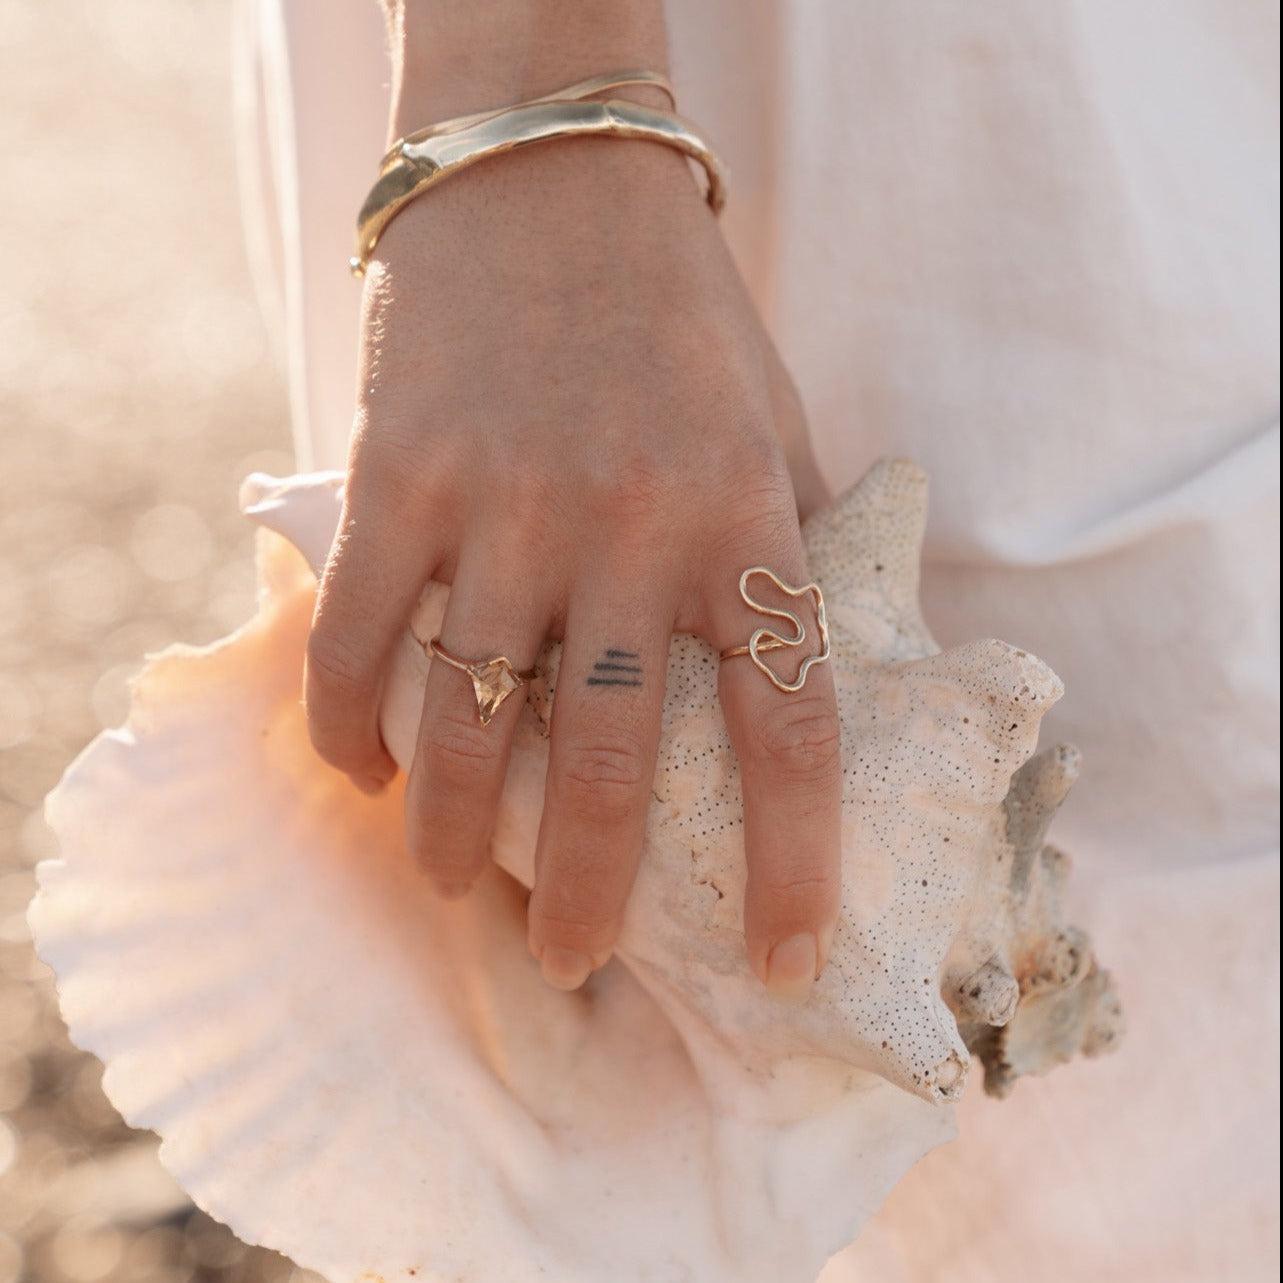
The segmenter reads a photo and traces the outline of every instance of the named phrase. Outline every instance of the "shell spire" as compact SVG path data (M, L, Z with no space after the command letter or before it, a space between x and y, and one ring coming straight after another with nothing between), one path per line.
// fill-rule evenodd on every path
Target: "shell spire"
M1052 821L1078 778L1081 765L1081 754L1073 745L1061 744L1040 753L1029 761L1013 776L1011 789L1005 801L1007 836L1018 855L1012 873L1013 880L1027 876L1033 858L1042 850Z

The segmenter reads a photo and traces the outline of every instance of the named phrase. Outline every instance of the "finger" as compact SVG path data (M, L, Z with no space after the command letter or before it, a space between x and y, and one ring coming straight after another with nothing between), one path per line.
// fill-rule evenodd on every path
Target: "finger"
M310 738L319 755L352 778L365 792L379 792L396 774L396 766L381 740L378 723L382 676L390 651L409 618L440 551L424 545L405 521L405 512L348 500L321 583L307 648L304 697Z
M826 663L811 667L801 691L781 692L747 656L722 660L719 675L719 691L742 777L747 868L745 931L749 961L770 992L782 998L803 1001L825 965L839 908L841 793L840 730L832 672ZM753 561L728 567L707 590L714 643L719 649L746 643L755 629L766 626L792 637L790 623L753 611L739 596L739 576ZM808 631L803 646L764 652L763 657L784 682L796 682L803 657L820 653L812 597L790 598L759 574L748 585L756 600L796 612ZM810 583L800 538L793 521L784 550L773 553L771 569L794 588ZM763 546L780 546L778 533Z
M484 724L472 677L436 657L430 664L416 755L408 782L406 805L407 839L412 853L443 894L453 899L466 893L489 861L491 843L516 725L526 701L527 683L516 680ZM440 643L459 658L482 662L503 655L517 672L527 671L534 662L549 627L550 608L536 591L537 577L506 573L507 559L486 557L483 545L474 540L465 545L442 625Z
M624 576L614 583L582 583L570 603L551 728L551 745L544 811L536 854L536 880L529 908L529 943L548 983L565 990L578 988L611 954L640 858L647 812L652 791L673 612L656 601L621 589Z

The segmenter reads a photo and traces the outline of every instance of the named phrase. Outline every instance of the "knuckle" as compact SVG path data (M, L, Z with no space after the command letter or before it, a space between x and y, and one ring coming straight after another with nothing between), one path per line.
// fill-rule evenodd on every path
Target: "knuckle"
M493 737L472 717L443 713L430 718L419 745L427 778L432 784L450 788L465 787L489 775L495 768L499 759L499 751Z
M336 698L347 699L361 697L370 686L371 676L368 666L357 650L338 633L319 624L310 634L306 650L306 663L309 691L309 709L314 701L324 704Z
M777 550L787 539L792 539L796 526L796 504L791 481L782 461L770 451L752 453L748 458L737 460L722 470L722 500L718 508L714 544L720 552L738 559L746 549L753 555L762 555Z
M444 844L440 831L421 819L415 822L407 822L406 831L407 846L417 868L430 875L440 883L465 887L475 881L478 872L477 863L461 851Z
M784 859L769 862L758 874L762 891L774 902L796 903L800 901L828 901L837 885L836 876L812 863Z
M362 723L361 706L367 689L360 675L354 654L338 639L331 639L322 633L316 640L309 640L307 651L305 697L307 728L312 747L322 759L341 770L355 770L364 765L372 747L361 732Z
M836 776L840 760L841 729L836 709L830 701L821 697L798 695L784 702L753 723L753 749L757 760L772 771L800 782L820 782Z
M758 476L737 486L731 499L728 528L733 536L748 537L756 544L766 536L773 543L779 543L781 534L792 531L796 521L796 507L791 482L780 483L777 478Z
M360 406L353 426L352 443L353 461L374 465L382 458L393 460L407 460L415 458L423 452L425 433L421 417L390 401L379 405L368 404Z
M410 488L410 483L418 476L423 465L424 444L421 435L408 423L392 420L366 427L354 446L349 486L356 492L371 491L377 494L386 494L389 489L396 491Z
M390 511L405 511L417 502L419 491L414 472L390 458L383 451L373 451L359 463L354 462L348 476L346 491L349 519L353 524Z
M563 748L558 776L563 799L578 811L591 814L599 820L622 816L634 810L645 782L645 759L640 744L624 735L599 735L572 742Z
M735 493L748 489L760 492L776 493L788 485L788 472L782 448L769 422L745 416L719 460L718 472L728 489Z
M384 410L376 420L362 419L351 454L348 487L349 498L359 508L399 506L415 512L427 503L442 500L452 492L452 481L463 469L465 456L461 445L450 435L428 431L418 418Z
M590 952L611 942L615 934L616 916L610 904L603 900L596 902L586 896L574 901L562 901L546 906L534 906L531 913L531 928L536 937L547 943L556 943Z
M672 487L670 466L654 454L635 452L613 465L610 475L600 482L596 497L598 510L612 525L626 529L651 527L660 520Z
M497 484L492 493L492 515L496 518L491 527L492 536L514 547L543 548L559 523L559 515L564 507L560 486L555 478L530 472Z

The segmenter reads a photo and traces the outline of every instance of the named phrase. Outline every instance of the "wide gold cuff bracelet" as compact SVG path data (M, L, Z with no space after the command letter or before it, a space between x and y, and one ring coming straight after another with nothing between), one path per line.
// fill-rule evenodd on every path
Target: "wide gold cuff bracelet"
M400 210L431 187L478 161L536 143L576 137L606 137L640 139L671 146L699 163L708 175L707 203L718 214L725 203L724 173L715 155L686 121L676 114L628 101L535 101L482 117L467 117L425 130L401 140L385 157L380 175L358 214L356 252L349 264L354 275L362 276L384 230Z

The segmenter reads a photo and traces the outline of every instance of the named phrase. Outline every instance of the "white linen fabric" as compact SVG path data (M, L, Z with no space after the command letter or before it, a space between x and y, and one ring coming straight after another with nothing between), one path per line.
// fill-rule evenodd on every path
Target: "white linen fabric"
M932 474L934 505L924 574L926 617L944 645L988 634L1028 647L1057 669L1069 690L1049 729L1084 750L1086 772L1055 833L1079 861L1080 919L1120 979L1132 1030L1117 1057L1064 1069L997 1104L973 1094L961 1111L961 1140L923 1161L856 1245L827 1268L822 1283L1063 1283L1068 1280L1252 1283L1278 1277L1278 8L1265 0L986 0L674 0L669 15L681 109L704 127L730 165L726 232L759 307L800 384L827 479L840 490L882 454L911 456ZM384 146L388 73L377 6L348 0L244 0L238 13L239 91L250 247L285 336L300 467L342 467L352 413L359 289L346 273L354 215Z

